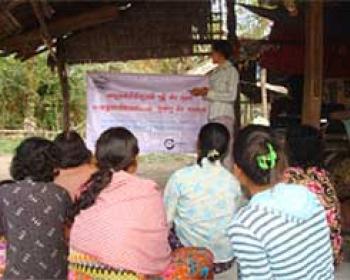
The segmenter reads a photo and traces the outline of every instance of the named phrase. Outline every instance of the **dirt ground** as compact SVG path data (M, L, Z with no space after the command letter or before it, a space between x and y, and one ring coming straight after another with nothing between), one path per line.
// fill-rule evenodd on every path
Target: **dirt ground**
M169 177L174 171L178 169L194 162L196 157L189 155L169 155L155 154L153 155L141 156L139 162L139 168L138 172L141 177L152 179L158 183L161 188L164 187ZM11 155L4 155L0 157L0 180L9 179L9 167L11 159Z
M8 179L8 175L9 173L8 171L10 163L11 157L12 156L7 155L5 156L0 156L0 180Z

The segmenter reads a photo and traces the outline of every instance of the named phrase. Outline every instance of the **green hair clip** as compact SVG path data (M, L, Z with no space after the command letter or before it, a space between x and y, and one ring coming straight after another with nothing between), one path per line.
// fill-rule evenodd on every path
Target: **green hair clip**
M261 155L257 156L257 163L259 168L264 171L270 170L276 167L277 161L277 154L273 146L269 143L267 143L268 153L268 154Z

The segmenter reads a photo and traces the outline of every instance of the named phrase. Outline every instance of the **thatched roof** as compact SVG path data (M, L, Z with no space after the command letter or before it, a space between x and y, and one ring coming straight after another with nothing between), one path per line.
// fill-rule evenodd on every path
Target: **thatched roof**
M162 57L170 57L186 55L191 55L201 50L201 45L207 44L213 40L223 38L221 14L213 14L210 0L194 1L179 0L174 1L108 0L93 1L49 0L0 0L0 55L14 54L21 59L27 59L45 50L49 47L55 48L59 54L64 56L68 63L95 62Z

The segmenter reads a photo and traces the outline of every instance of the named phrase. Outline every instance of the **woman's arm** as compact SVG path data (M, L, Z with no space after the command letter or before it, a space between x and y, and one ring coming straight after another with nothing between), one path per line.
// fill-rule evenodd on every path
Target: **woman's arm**
M174 220L176 212L177 205L180 194L176 177L177 176L173 175L168 182L165 189L164 196L164 202L166 210L167 216L167 220L169 224L172 224Z

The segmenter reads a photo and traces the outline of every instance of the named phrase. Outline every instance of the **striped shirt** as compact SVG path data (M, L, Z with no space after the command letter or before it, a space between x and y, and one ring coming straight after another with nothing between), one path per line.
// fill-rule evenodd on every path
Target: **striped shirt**
M240 209L229 229L229 234L233 248L234 254L237 259L240 269L240 279L249 280L273 279L294 280L300 279L307 280L330 280L334 279L333 259L328 227L326 222L324 209L313 194L301 186L295 185L280 184L271 189L254 196L248 205ZM293 211L298 212L293 215Z

